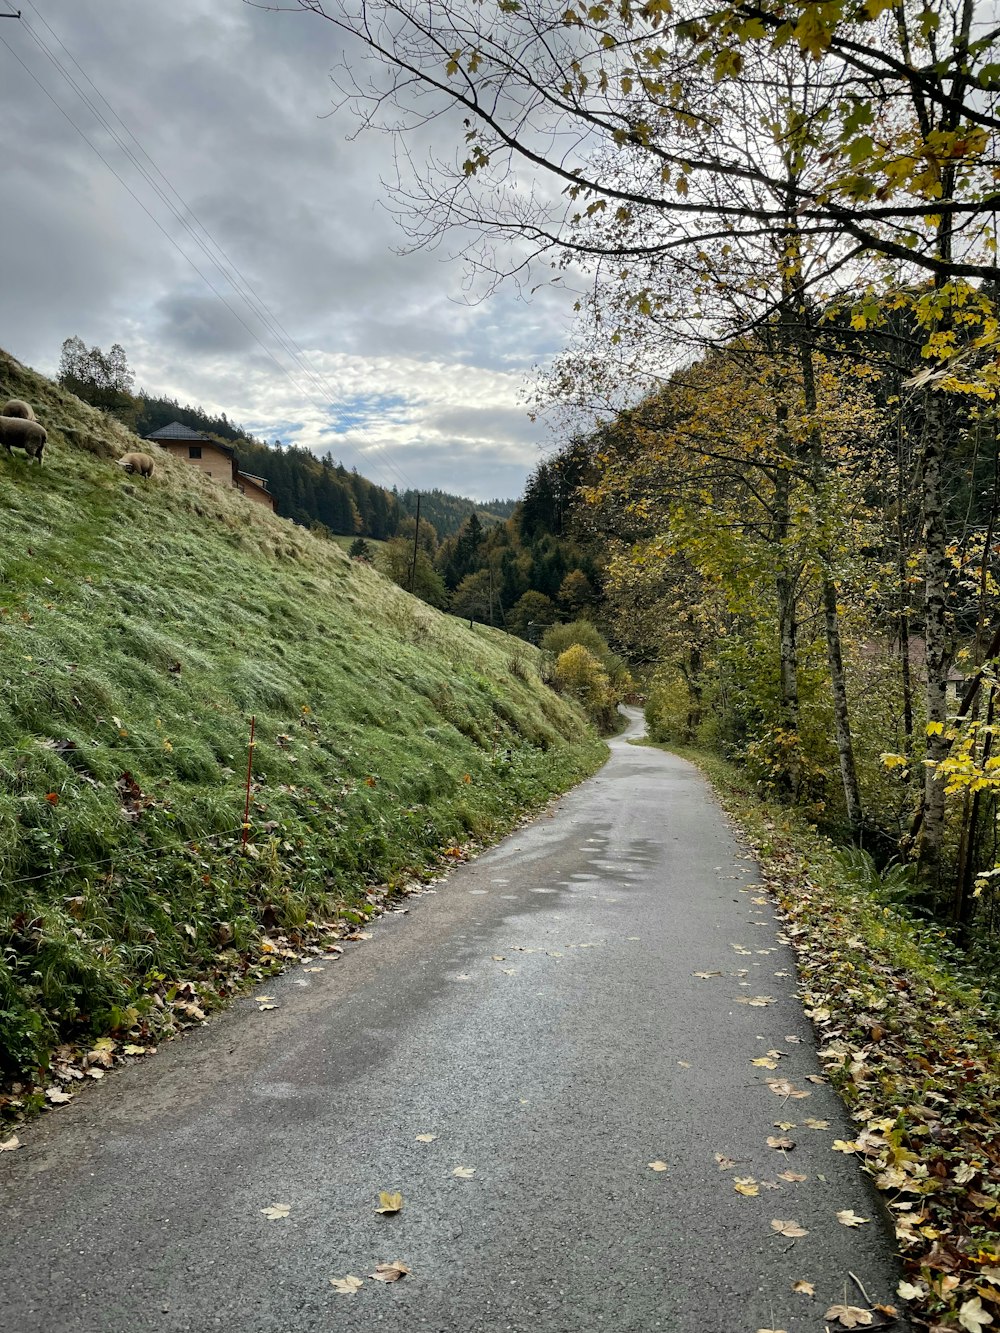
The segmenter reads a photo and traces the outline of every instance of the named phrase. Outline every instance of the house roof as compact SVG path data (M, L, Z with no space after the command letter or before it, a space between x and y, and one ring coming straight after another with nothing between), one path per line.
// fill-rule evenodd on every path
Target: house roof
M195 442L209 444L232 457L236 453L232 447L202 433L196 431L179 422L175 421L144 437L152 441L167 442L175 441L190 443Z
M239 471L238 475L242 479L249 481L262 489L267 490L268 486L267 479L247 472Z

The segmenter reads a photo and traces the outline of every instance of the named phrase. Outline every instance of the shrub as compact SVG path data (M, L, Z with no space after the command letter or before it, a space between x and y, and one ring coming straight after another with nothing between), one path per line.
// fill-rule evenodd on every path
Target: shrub
M613 726L616 712L616 700L609 678L600 661L582 644L573 644L558 656L554 669L553 682L556 689L575 700L599 727L606 730Z

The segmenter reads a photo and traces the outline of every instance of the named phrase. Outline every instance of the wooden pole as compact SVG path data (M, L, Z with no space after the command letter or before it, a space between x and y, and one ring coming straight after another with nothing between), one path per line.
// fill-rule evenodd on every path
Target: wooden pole
M249 814L251 791L253 755L255 744L255 714L251 719L250 738L249 740L245 806L242 831L242 846L244 850L247 844L249 827Z
M411 566L409 585L409 591L413 594L418 551L419 535L420 511L420 493L417 491L416 504L416 519L413 558Z

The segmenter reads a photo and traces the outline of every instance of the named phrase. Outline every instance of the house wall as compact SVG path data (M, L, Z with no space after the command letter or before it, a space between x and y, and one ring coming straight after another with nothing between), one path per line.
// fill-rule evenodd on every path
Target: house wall
M238 483L240 491L247 499L264 506L274 513L275 507L275 500L272 494L241 476Z
M160 443L161 447L168 448L175 457L197 468L206 475L226 486L232 485L234 481L234 465L231 457L209 442L190 444L185 441L165 441ZM191 448L201 449L201 456L196 458L191 457Z

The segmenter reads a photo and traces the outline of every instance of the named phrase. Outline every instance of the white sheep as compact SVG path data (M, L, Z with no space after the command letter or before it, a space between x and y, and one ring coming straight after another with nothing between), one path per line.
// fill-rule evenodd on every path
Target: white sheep
M20 418L31 421L38 420L32 408L27 402L17 399L8 400L0 410L0 415L7 417Z
M0 415L0 442L10 454L15 446L24 449L28 458L35 457L41 466L43 452L47 439L47 432L37 421L16 417Z
M131 474L137 472L144 478L150 477L154 470L154 459L147 454L138 452L128 452L116 461L118 466L122 467L127 472Z

